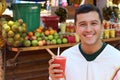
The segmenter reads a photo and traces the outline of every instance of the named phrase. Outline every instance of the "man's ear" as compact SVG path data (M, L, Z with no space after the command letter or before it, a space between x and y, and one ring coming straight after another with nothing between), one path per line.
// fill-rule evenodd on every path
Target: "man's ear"
M75 26L75 31L78 35L79 32L76 25Z
M104 23L101 23L101 31L105 30L104 29Z
M74 23L75 31L77 31L77 28L75 24Z

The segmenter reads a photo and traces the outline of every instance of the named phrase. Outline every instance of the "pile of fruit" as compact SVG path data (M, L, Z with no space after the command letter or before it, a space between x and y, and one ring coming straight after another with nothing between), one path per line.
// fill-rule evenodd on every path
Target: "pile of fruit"
M70 34L64 35L66 34L60 34L55 30L50 27L51 28L45 28L42 26L38 26L38 28L37 29L33 31L27 32L26 31L27 26L26 25L22 19L19 19L15 21L9 20L11 21L6 21L2 23L2 35L5 39L7 43L8 46L15 47L24 47L37 46L52 45L59 44L72 43L79 42L79 40L78 36L77 36L73 34L72 35ZM77 41L76 39L77 37Z
M46 29L41 26L39 27L34 31L32 32L28 32L25 38L24 45L24 46L28 47L29 46L38 46L49 45L53 44L51 45L58 44L62 44L67 43L67 39L65 38L61 38L59 34L58 35L57 31L52 29L53 28Z
M10 46L19 47L17 46L22 46L22 44L24 40L24 34L26 34L26 24L22 21L24 20L20 19L15 21L9 20L11 21L6 21L2 22L2 35L5 39L8 45Z
M7 21L12 20L12 17L8 15L4 15L0 16L0 49L2 49L5 45L5 41L3 36L2 35L2 24L7 23Z

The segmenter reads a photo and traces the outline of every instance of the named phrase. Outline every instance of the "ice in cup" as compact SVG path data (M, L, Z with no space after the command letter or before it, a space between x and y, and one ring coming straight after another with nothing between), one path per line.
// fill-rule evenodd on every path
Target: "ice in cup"
M66 57L62 56L58 56L54 58L54 63L57 64L61 64L59 65L61 66L56 68L64 71L60 73L63 75L58 77L59 78L64 78L65 67L66 63Z

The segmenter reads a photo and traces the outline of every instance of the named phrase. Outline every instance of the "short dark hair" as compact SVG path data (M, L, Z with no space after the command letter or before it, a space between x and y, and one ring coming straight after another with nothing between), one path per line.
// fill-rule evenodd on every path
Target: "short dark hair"
M103 17L99 9L99 7L98 9L95 5L91 4L82 4L84 5L79 5L81 6L77 8L75 14L74 21L75 19L75 25L77 20L77 15L83 13L87 13L93 11L97 12L99 16L101 23L103 22Z

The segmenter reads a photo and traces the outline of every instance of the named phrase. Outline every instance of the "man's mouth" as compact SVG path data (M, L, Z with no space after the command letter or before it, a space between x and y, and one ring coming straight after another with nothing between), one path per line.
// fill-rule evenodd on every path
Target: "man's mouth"
M86 34L85 37L90 38L94 36L94 34Z

